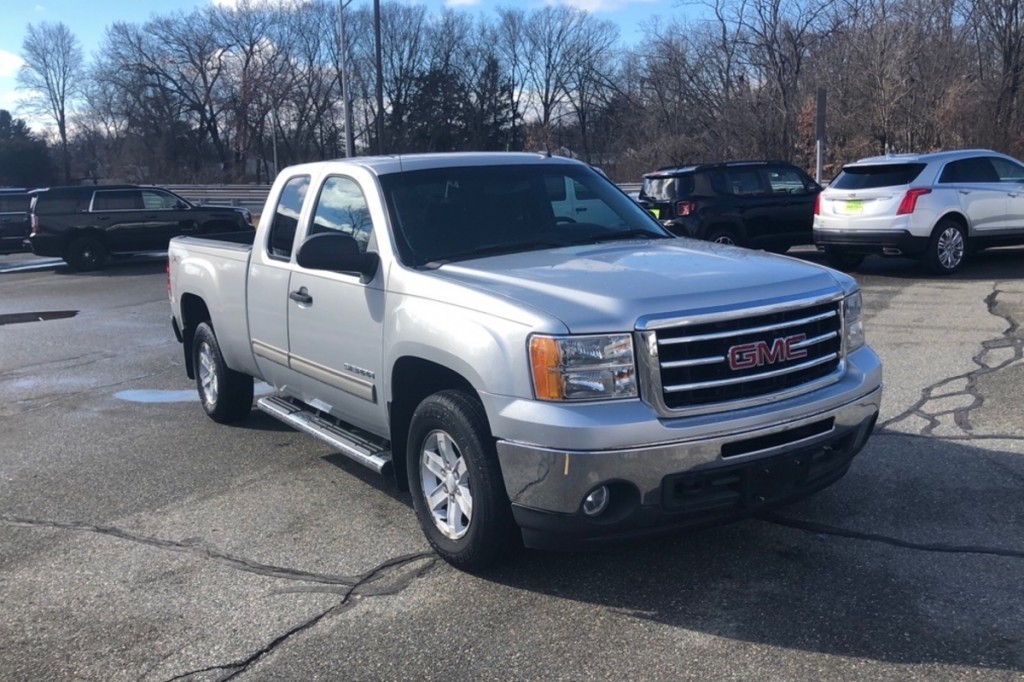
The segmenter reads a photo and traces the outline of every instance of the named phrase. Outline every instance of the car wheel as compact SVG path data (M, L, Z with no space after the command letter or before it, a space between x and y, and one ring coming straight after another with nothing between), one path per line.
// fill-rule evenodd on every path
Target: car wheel
M862 264L866 256L863 254L850 253L833 247L828 247L825 251L825 258L829 266L844 272L853 272Z
M708 241L721 244L738 246L742 246L738 237L733 230L725 228L714 229L709 235Z
M420 524L430 544L440 556L455 567L469 571L481 570L516 549L519 543L494 444L482 406L476 398L460 390L446 390L427 397L414 411L409 430L407 466L414 507Z
M107 248L95 237L80 237L71 242L67 247L63 258L68 265L75 270L82 271L88 271L100 269L105 262L107 255Z
M930 241L928 249L924 259L927 269L934 274L950 274L956 271L963 263L967 250L967 239L962 225L954 220L943 219L937 225Z
M197 327L193 343L193 361L197 389L203 409L210 418L219 423L235 423L246 417L251 411L254 392L254 385L252 376L229 369L225 363L215 334L211 326L204 322Z

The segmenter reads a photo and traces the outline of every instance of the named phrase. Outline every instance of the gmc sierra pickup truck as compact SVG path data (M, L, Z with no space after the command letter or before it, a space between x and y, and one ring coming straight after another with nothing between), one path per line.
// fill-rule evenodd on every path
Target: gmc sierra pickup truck
M878 356L865 344L860 293L856 281L838 271L790 258L673 236L598 171L569 159L523 153L466 153L358 158L290 166L277 177L255 233L216 237L176 237L170 241L168 271L173 327L206 414L217 422L240 422L252 409L255 376L277 391L258 399L257 407L407 488L428 542L446 560L462 569L479 570L519 547L566 548L739 518L801 498L840 479L869 437L879 413L882 371Z

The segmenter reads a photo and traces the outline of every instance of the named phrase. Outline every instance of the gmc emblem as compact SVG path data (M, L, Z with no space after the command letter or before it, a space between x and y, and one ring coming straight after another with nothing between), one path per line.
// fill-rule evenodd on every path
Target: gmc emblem
M797 334L791 336L774 339L770 345L765 341L760 341L733 346L728 349L728 355L729 365L732 370L741 370L793 360L804 358L808 355L807 349L793 347L806 340L806 334Z

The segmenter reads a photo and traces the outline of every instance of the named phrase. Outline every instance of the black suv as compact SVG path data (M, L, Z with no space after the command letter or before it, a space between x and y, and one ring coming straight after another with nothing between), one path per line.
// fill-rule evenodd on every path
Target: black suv
M30 195L28 189L19 189L1 188L0 193L0 254L9 254L28 250L27 241L30 231L30 224L28 212L30 203Z
M638 201L668 229L677 235L755 248L762 248L781 253L793 245L813 243L812 229L815 198L822 188L801 169L789 163L773 161L737 161L733 162L667 167L644 175Z
M194 235L252 230L251 215L247 209L217 206L196 206L167 190L157 187L129 185L94 186L56 187L32 191L30 244L33 253L43 256L61 257L75 270L90 270L102 267L108 254L125 254L146 251L165 251L172 236Z

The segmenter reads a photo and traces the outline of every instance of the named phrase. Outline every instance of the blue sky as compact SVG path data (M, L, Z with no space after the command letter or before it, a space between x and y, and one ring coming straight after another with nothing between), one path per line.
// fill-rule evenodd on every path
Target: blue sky
M63 21L78 39L88 59L101 42L106 27L116 21L143 23L155 14L162 15L179 10L189 11L207 3L232 4L233 0L3 0L3 19L0 23L0 109L7 109L17 117L29 118L19 112L18 103L26 94L16 90L16 73L22 61L19 56L27 24ZM624 41L632 42L640 38L640 24L656 15L669 16L683 11L680 0L403 0L426 5L434 11L446 6L489 14L499 7L520 6L527 8L556 3L567 4L589 11L599 18L618 23ZM372 0L354 0L356 5L369 5Z

